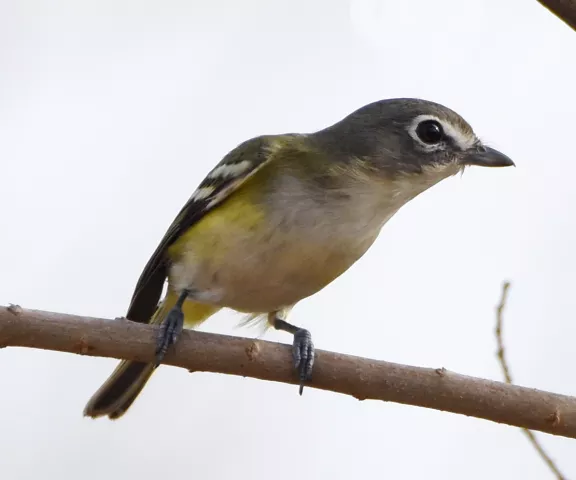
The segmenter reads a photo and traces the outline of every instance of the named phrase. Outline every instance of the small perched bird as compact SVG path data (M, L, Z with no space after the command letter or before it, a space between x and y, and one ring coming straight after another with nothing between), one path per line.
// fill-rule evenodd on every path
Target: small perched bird
M505 167L515 165L509 157L482 144L468 123L455 112L439 104L419 99L385 99L362 107L332 126L310 134L263 135L246 141L232 150L208 174L176 217L145 267L137 283L126 317L132 321L160 325L154 364L123 361L89 401L84 412L86 416L117 419L127 411L184 327L196 327L223 307L251 314L254 319L263 319L270 326L293 334L293 359L300 381L300 392L312 373L314 349L309 331L286 322L287 314L297 302L318 292L352 266L374 242L384 224L406 203L436 183L463 170L467 166ZM166 294L159 304L166 278L168 282Z

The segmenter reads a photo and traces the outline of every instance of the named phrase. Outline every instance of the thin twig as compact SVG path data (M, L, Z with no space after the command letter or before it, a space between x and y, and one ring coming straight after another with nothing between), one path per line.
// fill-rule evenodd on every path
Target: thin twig
M495 330L498 348L497 354L505 379L508 384L513 384L509 367L505 355L505 351L502 332L503 320L503 312L506 306L510 286L510 282L507 281L503 283L501 297L497 310L496 328ZM522 429L537 452L553 473L558 480L566 480L552 459L544 449L532 431L523 427ZM558 416L554 416L552 420L555 421Z

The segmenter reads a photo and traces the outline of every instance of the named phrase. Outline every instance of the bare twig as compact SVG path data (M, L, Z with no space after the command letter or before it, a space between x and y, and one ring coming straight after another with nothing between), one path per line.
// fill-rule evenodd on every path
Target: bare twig
M541 4L573 29L576 30L576 0L538 0L540 4Z
M503 312L506 306L510 286L510 282L503 282L502 291L500 302L497 308L497 319L495 332L497 340L498 348L497 354L505 379L508 384L512 384L512 379L509 367L506 359L502 333L503 319ZM566 480L554 462L544 449L532 431L525 428L522 429L537 452L553 473L558 480ZM559 413L553 412L552 421L556 421L559 417Z
M356 357L325 351L318 351L311 387L350 395L360 399L376 399L442 410L567 437L576 438L576 398L457 374L442 368L421 368ZM0 307L0 345L39 348L95 356L110 357L149 362L154 360L156 327L124 320L110 320L14 308ZM174 349L166 357L166 363L193 371L205 371L244 376L265 380L296 384L298 379L293 370L289 346L265 341L198 332L184 331Z

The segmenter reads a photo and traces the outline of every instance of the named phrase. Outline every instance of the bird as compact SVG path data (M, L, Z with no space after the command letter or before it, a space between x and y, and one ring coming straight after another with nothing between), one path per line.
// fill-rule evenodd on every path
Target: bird
M373 102L358 109L330 126L315 132L261 135L242 142L234 148L208 173L176 216L145 266L136 284L126 316L128 320L158 326L155 361L150 363L123 360L89 400L84 411L85 417L119 419L129 409L184 328L195 328L224 307L244 313L257 323L292 334L293 368L300 382L299 394L312 376L315 354L310 331L287 322L288 312L300 301L317 293L341 275L363 256L375 241L386 222L408 202L437 183L471 166L498 167L514 166L514 162L506 155L480 141L471 126L456 112L438 103L416 98L393 98Z

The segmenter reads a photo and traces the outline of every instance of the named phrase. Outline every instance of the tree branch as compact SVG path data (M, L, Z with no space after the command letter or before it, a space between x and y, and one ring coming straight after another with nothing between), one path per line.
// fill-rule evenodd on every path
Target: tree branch
M573 29L576 30L576 0L538 0L540 4L541 4L555 15L562 20Z
M442 410L567 437L576 438L576 398L452 373L443 368L433 369L408 366L318 350L311 387L354 396L359 399L376 399ZM118 358L141 361L153 361L156 327L123 320L111 320L23 309L17 306L0 307L0 345L45 349L94 356ZM198 332L184 331L174 349L166 357L165 363L195 371L216 372L273 381L296 384L298 380L293 370L289 346L265 341Z
M496 326L495 333L498 347L497 354L498 359L504 374L505 380L508 384L512 384L512 378L508 364L506 359L505 350L502 332L503 326L503 312L507 303L508 294L510 287L510 282L503 282L500 302L496 310ZM549 456L532 431L524 428L522 430L538 454L546 464L558 480L566 480L553 459Z

